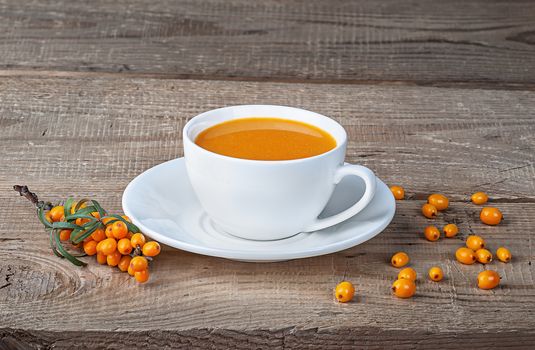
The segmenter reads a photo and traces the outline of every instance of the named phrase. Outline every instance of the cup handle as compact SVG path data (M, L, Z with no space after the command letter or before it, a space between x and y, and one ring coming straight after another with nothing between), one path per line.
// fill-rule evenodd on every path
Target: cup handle
M337 168L334 178L335 185L337 184L346 176L351 176L349 175L357 176L363 179L365 183L365 191L361 199L349 208L338 214L325 218L315 220L302 231L305 232L310 232L320 230L335 225L348 219L357 214L367 206L374 197L376 189L376 178L373 172L368 168L358 165L346 164Z

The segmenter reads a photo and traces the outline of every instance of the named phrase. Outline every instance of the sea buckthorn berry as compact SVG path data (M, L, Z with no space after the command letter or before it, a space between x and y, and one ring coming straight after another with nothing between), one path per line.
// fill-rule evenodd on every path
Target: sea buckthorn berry
M512 260L512 256L510 252L507 248L501 247L499 247L496 252L496 255L498 259L499 260L506 263Z
M157 256L160 252L161 248L158 242L153 241L149 241L151 242L148 242L143 246L142 251L143 255L146 256L152 257Z
M129 268L129 265L132 258L128 255L123 255L125 256L122 256L119 262L118 267L122 272L126 272Z
M480 213L480 218L482 222L488 225L498 225L501 221L503 217L503 216L501 212L498 208L492 207L483 207Z
M93 240L91 236L86 237L83 241L85 243L90 241L94 241Z
M63 229L59 232L59 236L60 240L65 241L69 240L72 230L68 229Z
M134 272L145 270L148 268L148 262L146 258L141 256L137 256L131 259L130 266Z
M432 219L436 218L438 212L437 208L434 205L427 203L422 206L422 214L426 217Z
M53 222L59 222L64 215L64 207L62 206L55 206L49 211L51 218Z
M429 270L428 274L430 279L437 282L442 280L444 275L442 269L439 267L431 267Z
M75 213L75 209L78 203L79 202L74 202L72 205L71 210L71 214L74 214ZM87 207L87 203L83 202L85 203L82 203L78 209L79 210L83 208L86 208Z
M444 226L443 230L446 237L449 238L455 237L458 233L458 228L456 224L448 224Z
M109 255L115 252L117 247L117 243L115 239L111 238L106 238L108 239L103 240L101 244L100 252L104 254L105 255Z
M97 253L96 248L97 242L92 240L91 241L85 242L83 244L83 249L86 254L90 256L94 255Z
M417 276L417 275L416 271L412 268L408 267L401 270L398 274L398 279L408 279L414 281L416 280Z
M130 265L129 264L127 271L130 276L134 276L135 274L135 273L132 269Z
M98 252L97 255L97 262L102 265L107 263L107 256L104 254L100 252Z
M75 220L75 224L79 226L83 226L84 225L90 221L89 219L82 218L78 218Z
M149 278L149 273L147 269L140 271L135 271L134 277L138 283L143 283L147 282Z
M94 241L99 242L105 239L106 239L106 237L104 229L100 228L97 228L91 235L91 237Z
M399 186L391 186L390 189L393 195L396 200L403 200L405 196L405 192L403 187Z
M447 197L441 194L431 194L428 198L428 203L436 207L437 210L440 211L447 209L449 204L449 201Z
M112 225L108 225L105 230L105 234L107 238L114 238L112 227Z
M475 204L479 205L484 204L488 201L488 197L486 193L482 192L477 192L471 195L471 201Z
M133 233L129 231L126 237L126 238L131 239L133 235Z
M132 223L131 222L131 221L129 217L125 215L122 215L121 217L128 222Z
M92 216L98 219L102 218L101 217L99 212L92 212L91 215Z
M410 260L409 256L406 253L402 252L398 252L393 255L391 259L391 264L395 267L402 267L408 264Z
M483 264L486 264L491 262L492 260L492 253L486 249L481 248L483 249L478 249L475 253L477 261Z
M110 266L117 266L119 263L122 257L121 253L117 250L112 253L108 255L107 256L107 264Z
M485 247L485 242L483 238L479 236L475 235L470 235L469 237L468 235L466 242L466 246L474 251L476 251Z
M433 226L427 226L424 230L424 234L425 238L429 241L437 241L440 237L440 232L437 227Z
M486 270L479 273L477 278L478 280L478 287L481 289L486 289L484 290L492 289L499 285L500 281L500 277L497 272L496 272L492 270Z
M102 242L105 240L97 242L96 248L96 252L99 253L101 252L102 248Z
M121 254L125 255L130 254L133 248L132 247L130 240L126 238L122 238L124 239L120 239L117 244L117 249Z
M464 264L470 265L476 262L476 257L474 252L471 248L462 247L458 249L457 250L455 254L458 261Z
M111 225L114 238L119 239L125 238L127 236L128 230L128 229L125 223L121 221L116 221L118 222L115 222Z
M409 298L413 296L415 294L416 288L414 281L407 279L399 279L394 282L392 286L392 290L394 294L395 295L400 298Z
M50 223L52 223L53 222L50 211L49 211L45 213L45 219Z
M335 294L335 298L336 298L338 302L345 303L351 301L353 298L355 293L355 289L352 283L351 283L347 281L344 281L339 283L336 287L334 292Z
M132 246L135 248L139 245L142 249L145 244L146 240L144 235L141 233L136 233L132 235L131 242Z

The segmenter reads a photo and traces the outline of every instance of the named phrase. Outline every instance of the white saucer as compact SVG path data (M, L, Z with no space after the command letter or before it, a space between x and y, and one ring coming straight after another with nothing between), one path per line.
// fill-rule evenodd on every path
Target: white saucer
M187 176L183 157L156 166L137 176L126 188L122 200L123 211L142 231L155 240L176 248L200 254L243 261L270 262L324 255L349 248L369 240L384 230L391 221L395 212L395 201L389 189L381 180L377 179L377 190L373 200L364 210L347 221L323 230L309 233L301 233L289 238L273 241L255 241L239 238L225 233L216 227L202 209L192 189ZM364 191L363 181L355 177L345 177L337 187L322 215L328 216L339 212L347 208L358 200Z

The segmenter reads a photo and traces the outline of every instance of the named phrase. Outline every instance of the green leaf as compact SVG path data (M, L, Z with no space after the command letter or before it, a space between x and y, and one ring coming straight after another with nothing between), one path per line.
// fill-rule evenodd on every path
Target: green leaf
M91 201L93 205L97 210L101 218L107 215L107 213L102 207L96 200L93 200Z
M50 246L55 255L61 258L63 258L63 257L58 251L56 248L54 238L54 234L55 234L54 230L50 230L49 233Z
M57 248L63 257L67 259L72 263L77 266L83 266L87 265L87 264L79 260L69 253L63 246L59 238L59 233L55 233L54 235L55 241Z
M71 209L73 202L74 204L74 199L71 197L70 197L65 201L64 208L64 215L66 219L71 213Z
M75 213L77 214L73 214L66 217L64 218L68 221L74 220L80 218L94 220L96 220L96 218L92 216L85 214Z
M77 225L69 222L55 222L52 224L52 228L57 229L77 229L81 227Z
M73 214L68 215L70 216L79 214L86 215L91 214L91 213L96 211L96 208L93 206L87 206L89 207L82 208L74 212L76 213Z
M46 217L45 216L44 211L41 207L39 208L38 209L38 216L39 220L43 223L45 227L50 228L52 228L53 227L51 223L47 221Z
M80 232L80 234L79 234L72 239L72 243L75 244L77 244L81 242L92 234L100 225L100 223L98 222L94 224L89 228L85 230Z
M123 222L127 225L128 230L133 233L136 233L141 232L137 226L125 220L125 219L118 215L110 215L103 218L101 219L108 218L112 218L117 219L117 220L108 222L107 224L109 224L116 221L119 220Z

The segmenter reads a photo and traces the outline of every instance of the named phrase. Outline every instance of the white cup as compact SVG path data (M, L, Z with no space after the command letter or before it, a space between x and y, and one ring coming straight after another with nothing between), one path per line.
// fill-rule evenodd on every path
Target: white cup
M335 121L320 114L292 107L265 105L242 105L222 108L204 112L191 119L183 128L184 155L188 177L201 205L216 225L228 233L242 238L256 240L272 240L285 238L301 232L311 232L335 225L350 218L366 207L374 197L376 186L376 177L370 169L359 165L344 165L347 135L343 127ZM201 131L225 121L250 117L272 117L299 121L313 125L327 132L335 138L337 144L335 148L325 153L307 158L279 161L264 161L233 158L208 151L195 144L195 140ZM352 175L362 178L366 186L365 193L357 202L345 211L326 218L318 218L333 192L336 185L343 177Z

